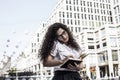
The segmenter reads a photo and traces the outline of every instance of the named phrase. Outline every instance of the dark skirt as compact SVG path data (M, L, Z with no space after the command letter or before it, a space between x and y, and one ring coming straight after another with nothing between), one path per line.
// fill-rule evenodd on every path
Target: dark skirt
M78 72L70 71L55 71L55 73L52 79L53 80L82 80L79 73Z

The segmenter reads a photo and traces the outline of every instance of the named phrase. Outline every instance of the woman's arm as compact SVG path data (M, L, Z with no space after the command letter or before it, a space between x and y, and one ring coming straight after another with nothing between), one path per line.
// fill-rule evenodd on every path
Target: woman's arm
M47 59L44 61L43 62L43 66L46 67L50 67L57 66L63 63L63 61L61 60L54 60L52 56L50 54Z
M50 67L57 66L62 64L67 60L70 58L74 58L73 57L72 55L65 56L67 57L62 60L54 60L52 56L50 54L44 62L43 60L43 66L46 67Z

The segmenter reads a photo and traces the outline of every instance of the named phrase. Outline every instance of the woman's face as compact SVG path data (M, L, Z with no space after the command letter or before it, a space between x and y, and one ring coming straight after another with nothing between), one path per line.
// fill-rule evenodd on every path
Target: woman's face
M61 28L59 28L56 34L57 34L57 36L58 40L64 43L67 43L69 39L68 33L63 29Z

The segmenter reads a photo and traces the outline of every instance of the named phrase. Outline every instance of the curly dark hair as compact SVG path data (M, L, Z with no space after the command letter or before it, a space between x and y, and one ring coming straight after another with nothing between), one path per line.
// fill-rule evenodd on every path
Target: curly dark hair
M59 28L61 28L65 30L68 34L69 38L69 41L67 43L68 46L75 49L75 50L79 50L81 48L79 46L73 37L73 36L68 27L65 25L61 23L55 23L51 25L50 25L47 31L43 40L43 43L40 49L39 50L39 54L38 55L41 59L41 60L45 61L48 56L50 53L53 47L54 43L54 41L57 41L57 34L56 33Z

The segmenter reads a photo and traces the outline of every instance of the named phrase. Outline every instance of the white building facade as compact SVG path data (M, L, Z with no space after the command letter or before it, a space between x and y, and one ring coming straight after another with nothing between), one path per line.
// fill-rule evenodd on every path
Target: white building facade
M90 30L88 31L81 32L80 36L78 37L80 37L79 41L80 39L80 44L84 49L85 52L83 52L89 55L84 59L84 64L83 62L84 68L83 66L82 73L80 74L84 75L87 75L88 76L92 79L93 78L97 80L103 78L107 79L112 77L116 77L120 76L120 67L119 69L120 65L120 39L118 38L119 36L119 32L117 27L113 25L108 25L106 24L95 30L91 31Z
M59 0L58 4L56 6L53 10L53 12L49 18L48 17L47 23L48 25L55 22L60 22L66 24L67 24L70 29L74 34L78 34L80 32L84 30L90 30L105 24L107 24L105 23L109 24L113 23L112 15L111 11L110 0Z

